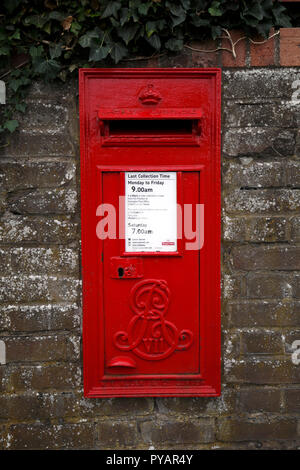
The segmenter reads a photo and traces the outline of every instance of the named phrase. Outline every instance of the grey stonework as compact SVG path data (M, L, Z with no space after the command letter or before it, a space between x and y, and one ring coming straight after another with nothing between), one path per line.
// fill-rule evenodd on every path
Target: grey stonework
M218 398L148 398L84 399L82 387L80 247L78 94L76 82L69 85L34 85L28 98L28 111L22 118L20 129L11 139L11 145L0 148L0 339L7 344L7 365L0 365L0 449L149 449L279 449L300 449L300 367L291 362L292 342L300 337L300 171L300 105L292 102L292 82L300 77L300 70L286 68L223 70L222 175L222 288L222 396Z

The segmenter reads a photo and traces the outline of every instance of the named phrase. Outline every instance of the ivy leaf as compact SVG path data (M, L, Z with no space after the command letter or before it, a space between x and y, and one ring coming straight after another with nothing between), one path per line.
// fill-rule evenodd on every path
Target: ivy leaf
M106 58L108 55L110 48L109 46L104 46L100 47L93 47L90 49L89 60L90 61L100 61Z
M249 15L253 17L259 21L263 19L264 15L263 9L259 3L255 3L251 8L252 9L248 9L247 15Z
M208 12L209 12L211 16L222 16L222 12L219 7L220 6L220 2L216 1L213 1L212 5L209 9L208 7Z
M121 27L127 22L128 22L130 18L129 13L129 9L127 8L122 8L120 14L120 23Z
M48 13L47 15L34 15L26 17L25 16L24 23L27 25L33 25L37 27L39 29L43 29L44 26L47 22L49 18L49 17Z
M58 20L56 21L62 22L66 16L64 13L56 11L51 11L53 12L49 13L49 19Z
M49 46L49 50L51 59L54 59L60 57L62 53L62 44L60 43L58 44L52 44Z
M150 36L151 37L146 37L147 42L154 48L157 50L159 50L161 47L161 42L159 37L156 33Z
M121 7L121 3L117 1L111 1L113 2L109 2L107 6L101 16L103 19L108 17L113 16L116 18L117 18L117 14Z
M149 39L150 36L151 38L151 36L155 31L156 33L156 23L153 21L148 21L146 24L146 33Z
M111 49L110 51L110 55L116 64L122 59L127 56L128 51L127 48L120 43L115 43Z
M128 44L134 37L139 28L139 25L130 25L132 26L125 27L121 29L118 31L118 35L122 38L126 45L128 45Z
M83 48L90 47L91 47L92 43L93 43L93 39L100 39L100 41L102 41L104 33L98 28L94 28L96 29L89 31L85 34L79 38L79 43Z
M183 40L181 39L171 38L165 43L165 47L170 50L173 51L178 51L182 50L183 46Z
M17 7L18 7L21 2L21 0L4 0L4 6L10 15Z
M138 6L138 11L142 16L146 16L150 7L151 7L151 2L146 2L148 3L143 3L139 5Z
M33 59L37 58L42 56L43 52L43 46L37 46L39 47L31 46L29 50L29 53Z
M14 132L19 125L19 122L16 120L8 120L4 123L3 128L6 129L12 133Z
M17 103L15 106L16 110L22 112L23 114L26 110L26 104L24 103Z
M56 77L58 74L61 68L59 62L53 59L49 59L51 60L43 60L38 63L35 68L35 72L39 74L44 75L46 80L50 80Z
M78 36L79 33L82 28L80 24L78 23L79 22L73 21L70 28L70 32L74 34L76 36Z
M10 51L10 47L8 46L0 46L0 56L3 55L9 55Z

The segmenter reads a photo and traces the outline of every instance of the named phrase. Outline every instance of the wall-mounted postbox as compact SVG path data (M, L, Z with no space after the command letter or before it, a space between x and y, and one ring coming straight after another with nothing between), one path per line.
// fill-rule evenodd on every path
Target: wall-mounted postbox
M137 396L217 396L220 392L220 104L220 69L81 69L80 74L80 90L82 218L83 332L84 377L85 397Z

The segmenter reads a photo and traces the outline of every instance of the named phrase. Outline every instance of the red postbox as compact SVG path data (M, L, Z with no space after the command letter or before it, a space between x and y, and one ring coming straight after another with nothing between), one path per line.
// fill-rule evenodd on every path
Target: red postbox
M82 243L84 388L86 397L141 396L216 396L220 394L220 69L81 69L80 76Z

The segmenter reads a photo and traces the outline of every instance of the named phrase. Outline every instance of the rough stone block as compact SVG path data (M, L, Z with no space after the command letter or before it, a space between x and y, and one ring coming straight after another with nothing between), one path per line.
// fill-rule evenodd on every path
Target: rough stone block
M283 353L283 345L282 336L281 332L269 330L251 329L250 331L241 331L241 353L245 355L250 354L262 354L266 355L279 354Z
M214 439L214 428L213 419L209 418L205 419L200 418L198 419L189 420L188 422L168 419L167 421L145 421L140 424L142 438L145 443L162 444L162 443L169 444L180 444L180 445L212 442Z
M250 276L247 280L247 289L249 298L263 298L278 299L286 297L290 297L292 292L292 288L289 282L289 278L283 274L279 273L274 273L270 274L254 274Z
M243 418L226 418L219 420L219 426L218 439L222 441L234 441L267 440L290 439L294 439L297 435L297 421L295 418L285 417L276 417L267 419L264 417L259 417L249 418L245 417Z
M230 128L224 132L224 140L223 151L226 155L231 157L244 156L253 156L276 157L293 155L295 149L296 139L296 135L295 131L289 130L283 130L280 128L248 127L244 128Z
M9 445L9 449L27 450L68 449L88 449L94 447L95 439L95 428L93 423L89 423L81 422L82 423L66 424L68 423L54 425L36 424L16 424L9 427L9 432L10 438Z
M72 330L80 327L81 317L81 312L76 304L63 304L27 305L5 305L0 307L0 330L4 331L9 329L9 332L31 332L49 330ZM6 320L2 323L1 318Z
M40 215L49 214L72 214L76 212L77 198L77 192L72 189L34 190L28 189L11 193L8 202L8 207L10 211L20 214L36 214Z
M43 248L30 248L22 247L20 248L16 248L10 251L12 261L12 269L17 273L44 274L58 274L79 275L78 254L75 250L68 248L55 247Z
M243 270L247 271L258 270L279 270L281 271L300 270L300 247L294 246L257 246L246 245L242 246L234 247L231 252L232 267L236 270Z
M59 187L69 185L72 180L74 180L76 170L75 161L38 161L34 162L25 160L26 161L11 162L6 160L0 163L0 182L6 191L14 191L23 189Z
M134 446L137 441L137 427L135 422L106 421L104 422L100 422L97 427L98 431L98 437L101 449L110 448L114 449L119 448L128 448L128 446Z
M49 243L53 242L61 244L76 240L78 237L78 224L71 220L70 216L48 216L47 218L34 216L24 216L6 213L5 217L0 219L0 243L19 243L24 242Z
M280 413L281 409L281 390L274 388L252 388L243 388L238 392L237 396L238 408L240 412L253 413L258 413L273 412Z

